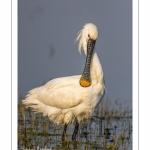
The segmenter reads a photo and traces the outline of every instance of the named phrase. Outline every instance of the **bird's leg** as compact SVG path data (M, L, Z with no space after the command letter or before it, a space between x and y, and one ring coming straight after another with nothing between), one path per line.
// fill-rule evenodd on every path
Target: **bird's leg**
M65 139L65 136L67 127L67 123L66 125L65 123L63 132L62 137L62 141L66 140Z
M72 141L75 141L76 140L76 136L79 128L79 124L77 120L75 126L75 127L72 137Z

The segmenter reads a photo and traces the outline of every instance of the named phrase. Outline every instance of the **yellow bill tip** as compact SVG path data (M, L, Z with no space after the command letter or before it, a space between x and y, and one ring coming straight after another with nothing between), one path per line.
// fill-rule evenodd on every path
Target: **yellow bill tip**
M88 87L92 84L91 83L90 81L83 80L85 79L80 79L80 85L83 87Z

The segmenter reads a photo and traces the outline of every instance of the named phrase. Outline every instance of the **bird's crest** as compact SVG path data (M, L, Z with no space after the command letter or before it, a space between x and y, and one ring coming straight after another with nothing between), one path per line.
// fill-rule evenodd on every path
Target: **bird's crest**
M92 23L88 23L83 26L83 29L80 30L77 34L77 36L75 42L79 41L78 49L81 55L81 50L83 50L86 56L87 52L87 42L90 37L92 40L96 40L98 37L98 31L97 27L93 24Z

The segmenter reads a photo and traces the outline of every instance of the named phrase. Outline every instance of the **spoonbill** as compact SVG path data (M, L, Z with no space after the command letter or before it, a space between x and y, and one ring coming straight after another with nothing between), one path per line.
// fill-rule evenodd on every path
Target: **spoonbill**
M84 70L82 75L78 75L58 78L51 80L44 85L33 89L29 91L27 97L22 102L27 107L31 107L34 111L39 113L43 113L43 116L48 116L50 120L57 124L63 125L64 127L62 136L62 140L66 139L65 138L66 131L68 124L74 124L75 126L74 131L72 136L72 140L76 140L76 137L80 123L85 120L91 118L95 107L99 104L103 97L106 91L105 87L104 78L102 67L97 54L94 50L95 44L98 37L98 30L95 25L91 23L86 23L83 27L78 33L76 40L80 42L79 43L78 49L81 54L81 50L83 50L86 56L86 62Z

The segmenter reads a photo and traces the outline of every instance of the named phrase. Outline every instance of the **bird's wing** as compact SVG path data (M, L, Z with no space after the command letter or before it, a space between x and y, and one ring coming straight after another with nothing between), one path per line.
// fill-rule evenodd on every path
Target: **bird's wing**
M80 104L89 98L92 91L91 86L86 88L81 86L80 86L79 82L80 76L71 76L67 77L57 78L50 81L43 86L36 88L30 91L27 97L27 99L30 99L37 100L45 104L46 105L63 109L74 107Z

